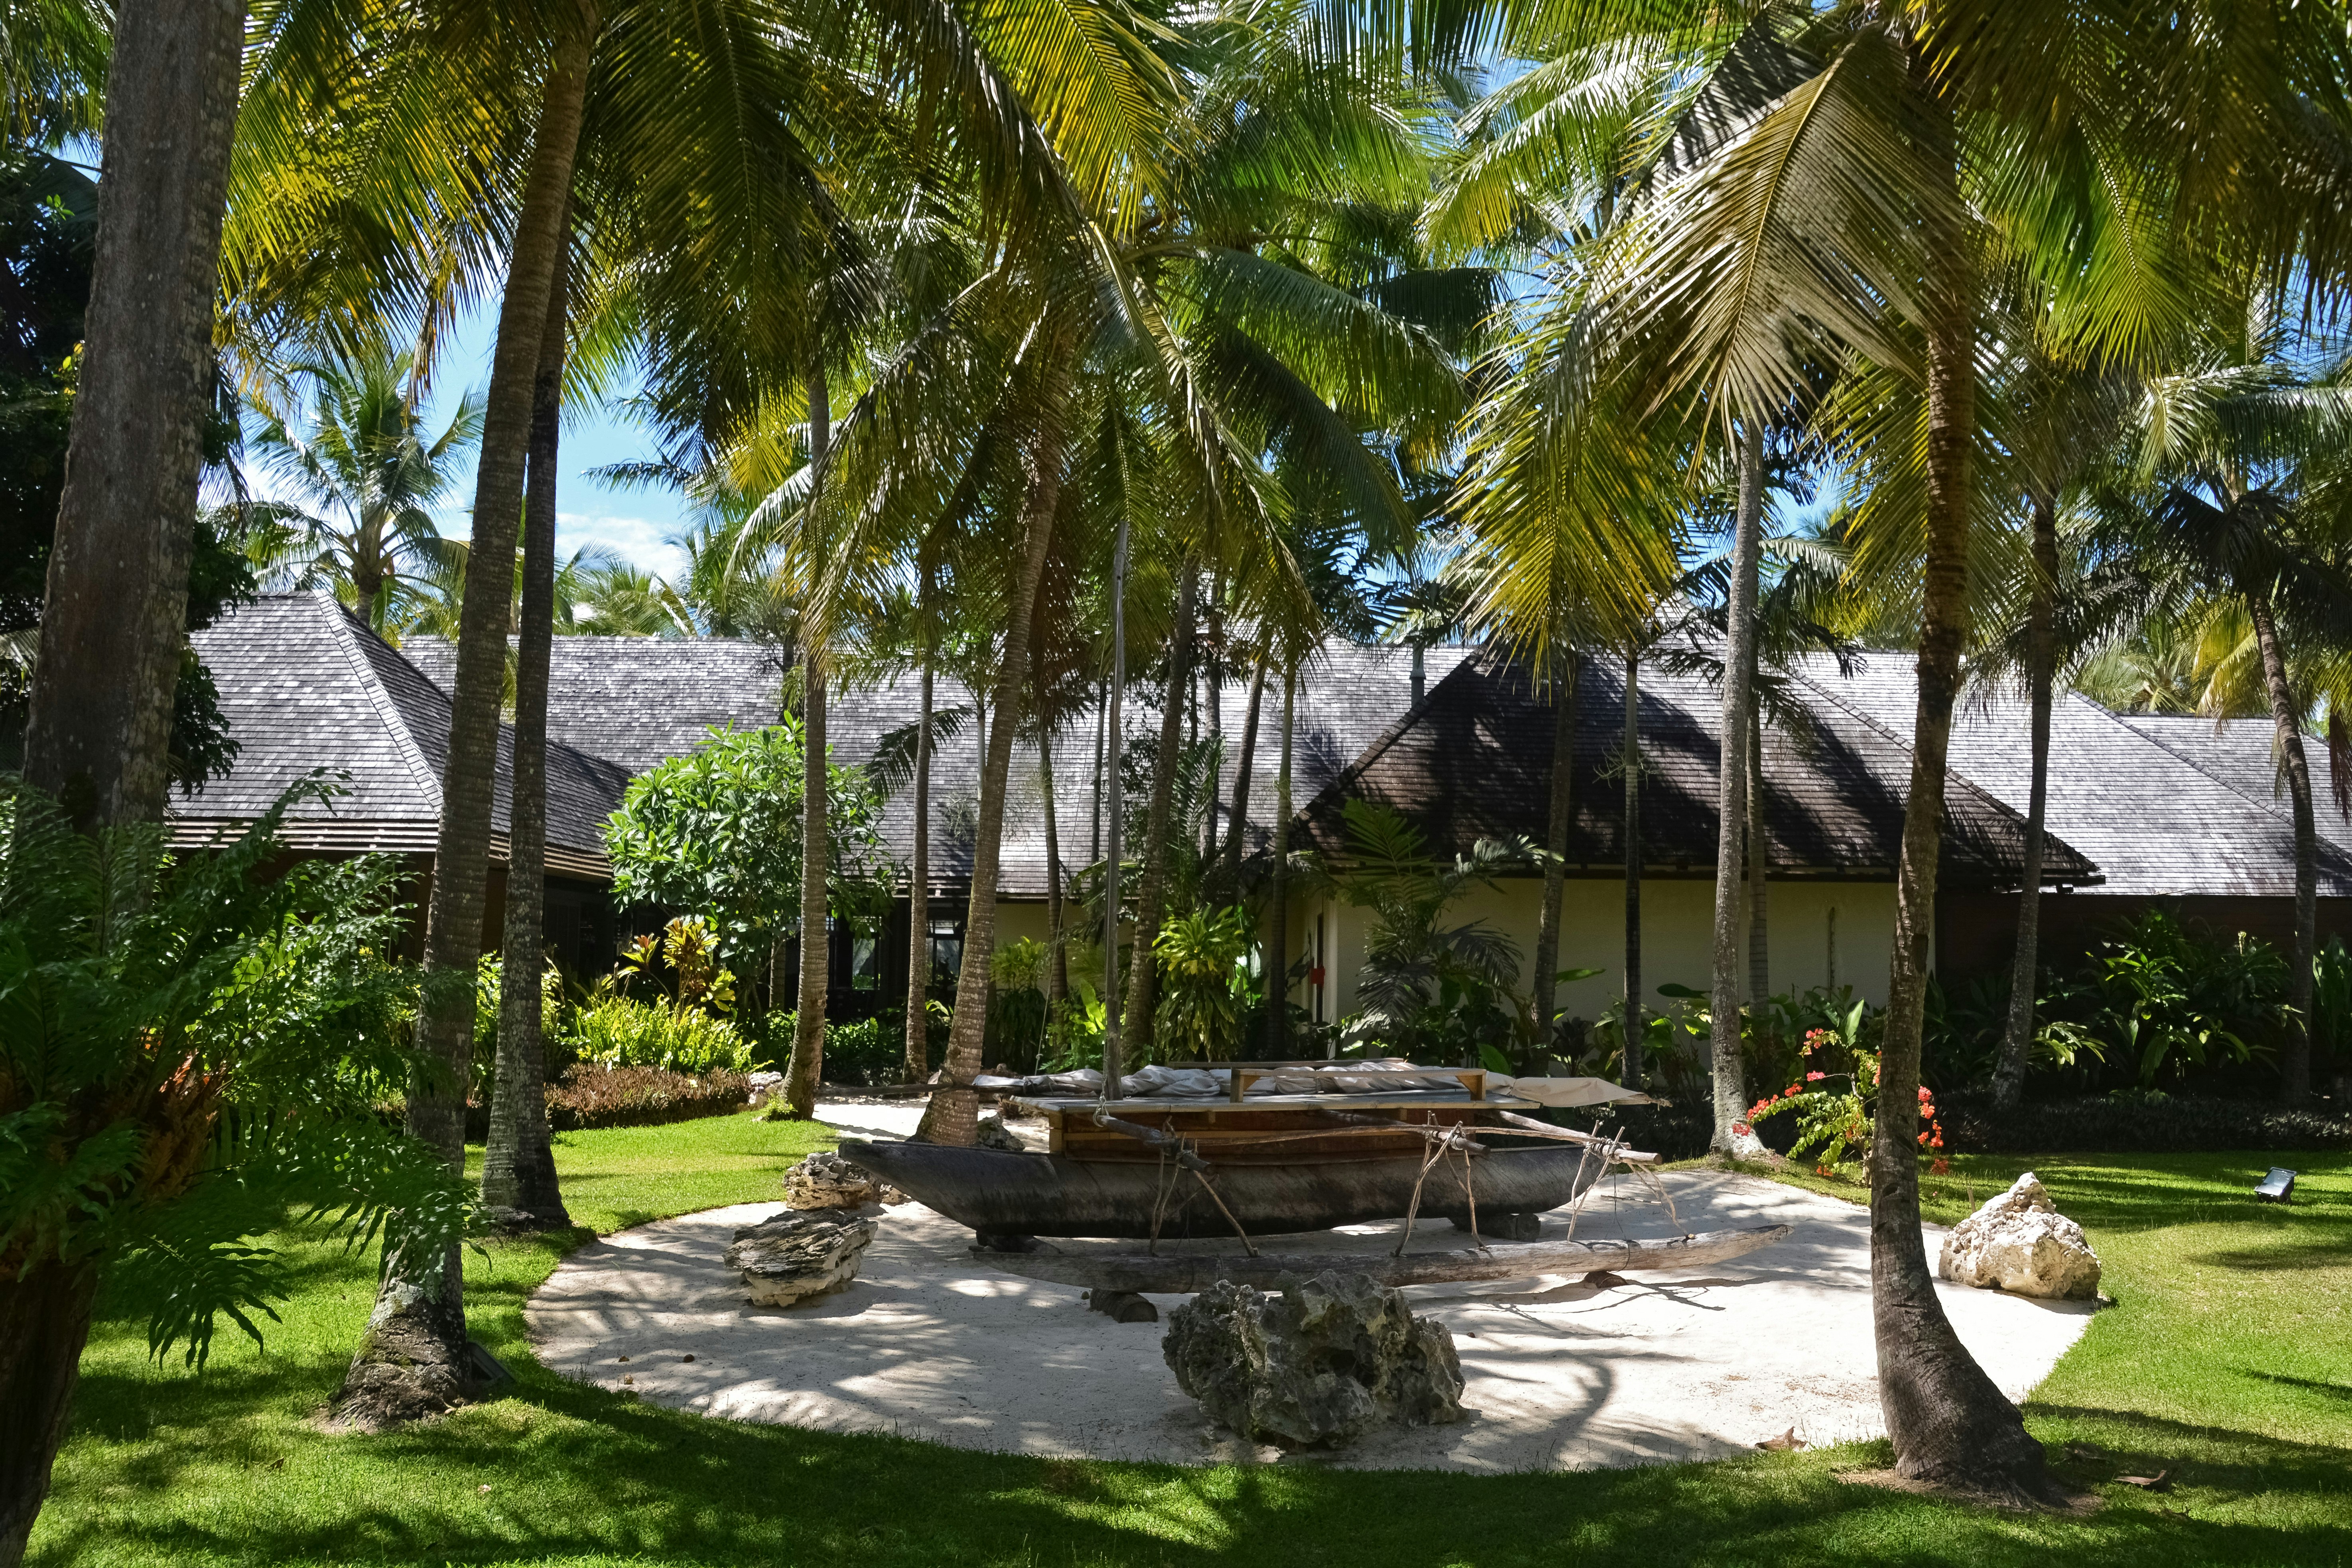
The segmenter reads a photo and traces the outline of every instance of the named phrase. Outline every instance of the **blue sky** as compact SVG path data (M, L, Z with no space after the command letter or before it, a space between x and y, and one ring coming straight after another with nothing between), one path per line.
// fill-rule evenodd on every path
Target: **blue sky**
M682 499L667 489L612 489L590 477L590 470L615 462L650 458L656 455L654 442L624 414L593 409L568 419L562 436L558 506L560 558L583 546L599 545L633 563L669 577L683 568L683 557L667 540L686 526ZM432 413L443 418L464 390L487 390L495 338L495 300L462 319L446 342ZM469 510L473 489L473 466L469 459L439 522L444 534L464 536L470 532Z

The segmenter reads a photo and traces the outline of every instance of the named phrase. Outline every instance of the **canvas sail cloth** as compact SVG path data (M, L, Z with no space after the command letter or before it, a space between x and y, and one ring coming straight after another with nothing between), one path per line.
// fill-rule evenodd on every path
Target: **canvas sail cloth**
M1401 1059L1391 1058L1282 1068L1247 1082L1244 1098L1299 1094L1382 1095L1413 1092L1460 1094L1461 1081L1450 1074L1433 1074ZM1488 1092L1510 1095L1548 1107L1574 1108L1612 1103L1654 1104L1652 1097L1598 1078L1514 1078L1489 1073L1486 1080ZM1121 1094L1129 1099L1223 1099L1231 1093L1228 1069L1152 1066L1121 1078ZM1015 1077L980 1075L972 1086L983 1091L1034 1097L1090 1097L1100 1095L1103 1075L1092 1068L1068 1072Z

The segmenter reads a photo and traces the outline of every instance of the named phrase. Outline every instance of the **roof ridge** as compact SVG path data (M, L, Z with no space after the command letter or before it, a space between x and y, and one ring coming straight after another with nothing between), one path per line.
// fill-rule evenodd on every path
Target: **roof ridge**
M2125 715L2119 714L2091 700L2083 700L2098 716L2145 744L2150 746L2258 810L2276 818L2291 829L2294 826L2291 810L2281 811L2274 788L2271 800L2261 799L2155 736L2130 723ZM2203 719L2203 715L2181 715L2178 717ZM2081 695L2071 691L2065 694L2071 699ZM2326 843L2326 835L2317 835Z
M374 638L396 658L405 658L398 650L359 620L347 608L326 594L314 592L302 596L331 610L328 623L347 663L378 716L383 721L413 782L424 792L436 817L442 807L442 784L425 758L402 710L358 640L361 635ZM418 671L419 679L437 696L440 689Z
M1916 762L1916 737L1906 742L1888 726L1849 703L1811 675L1791 671L1791 678L1819 694L1822 700L1884 738L1890 744ZM1945 767L1948 791L1954 781L1989 806L2023 827L2028 826L2029 818L1984 785L1979 784L1952 761L1948 742ZM2045 844L2056 844L2069 853L2076 856L2103 881L2105 874L2098 862L2051 829L2045 818L2042 829ZM1916 700L1916 672L1913 682Z
M1472 667L1486 662L1487 650L1481 647L1473 649L1435 683L1426 688L1421 700L1409 705L1404 713L1386 729L1350 763L1312 797L1298 806L1295 815L1303 816L1308 810L1355 781L1416 722L1444 688Z

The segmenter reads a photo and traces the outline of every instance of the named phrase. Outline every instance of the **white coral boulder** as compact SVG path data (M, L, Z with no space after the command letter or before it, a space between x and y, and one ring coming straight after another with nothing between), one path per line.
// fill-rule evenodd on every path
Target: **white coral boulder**
M1939 1276L1963 1284L2044 1299L2087 1300L2096 1297L2102 1266L2078 1224L2059 1214L2036 1175L2030 1172L1958 1226L1945 1239L1938 1262Z

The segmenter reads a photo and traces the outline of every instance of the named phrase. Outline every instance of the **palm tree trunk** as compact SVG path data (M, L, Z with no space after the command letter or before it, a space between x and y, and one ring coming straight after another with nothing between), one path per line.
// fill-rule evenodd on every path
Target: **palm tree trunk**
M1124 846L1123 700L1127 681L1124 601L1129 564L1129 520L1122 513L1116 525L1111 572L1111 671L1107 689L1108 803L1104 867L1104 1035L1102 1044L1103 1099L1120 1099L1125 1059L1118 979Z
M827 664L821 643L812 634L803 640L803 805L800 969L796 999L794 1041L787 1069L786 1100L793 1115L811 1118L822 1073L830 960L828 923L830 853L828 804ZM820 363L808 374L810 467L813 476L810 506L813 510L829 452L830 395L825 372Z
M1718 832L1713 930L1710 1017L1713 1120L1710 1148L1722 1154L1753 1152L1752 1142L1733 1131L1747 1110L1741 1040L1742 1020L1738 964L1743 853L1748 847L1748 740L1751 725L1763 478L1761 423L1744 419L1738 432L1738 500L1727 616L1727 639L1719 736Z
M1623 834L1624 963L1622 1013L1623 1048L1621 1079L1623 1088L1641 1089L1643 1079L1643 1050L1642 973L1642 897L1643 851L1640 823L1640 786L1643 765L1639 727L1638 653L1629 653L1625 658L1623 689Z
M1531 1071L1551 1049L1565 878L1565 858L1573 822L1573 779L1579 658L1563 637L1553 652L1557 662L1553 686L1554 727L1543 889L1534 955L1531 997L1536 1032L1535 1051L1538 1061L1527 1064Z
M2048 767L2054 670L2053 594L2057 567L2054 512L2039 496L2032 502L2032 523L2034 577L2030 593L2028 635L2029 651L2031 778L2011 988L2001 1048L1990 1087L1996 1110L2012 1110L2020 1101L2033 1035L2038 972L2039 905L2044 851Z
M919 718L913 782L912 855L909 879L909 946L908 987L905 1006L904 1079L919 1084L930 1074L928 1033L929 984L932 962L929 917L930 815L929 795L934 687L934 650L932 646L935 582L929 565L924 571Z
M1276 807L1273 831L1270 907L1271 927L1266 977L1267 1039L1265 1047L1268 1059L1288 1059L1287 860L1292 808L1292 769L1297 665L1285 658L1281 735L1276 782Z
M1966 236L1945 232L1933 237L1925 300L1927 398L1927 540L1913 756L1898 876L1896 921L1870 1164L1874 1325L1882 1405L1900 1476L1956 1489L2042 1498L2053 1490L2042 1447L2024 1429L2021 1416L1955 1335L1935 1290L1921 1231L1916 1101L1951 723L1968 631L1969 493L1975 433L1974 289Z
M1057 1017L1068 996L1068 975L1062 875L1050 733L1047 726L1040 726L1038 743L1042 803L1044 810L1049 929L1049 958L1047 978L1048 1018Z
M1102 858L1102 847L1104 778L1108 726L1108 688L1106 680L1097 704L1096 740L1091 790L1091 815L1089 827L1089 863L1098 863Z
M1203 874L1215 867L1218 858L1218 816L1223 761L1222 711L1223 578L1222 565L1213 582L1208 610L1208 655L1204 661L1205 708L1210 737L1214 742L1215 765L1209 770L1209 793L1202 844Z
M1760 704L1751 702L1748 745L1747 878L1748 912L1748 994L1751 1001L1759 1003L1771 994L1769 956L1769 840L1763 790Z
M471 1049L474 974L481 946L496 758L516 547L537 371L557 259L561 252L597 15L593 0L583 0L572 27L554 42L521 209L512 238L478 463L471 557L460 613L449 745L426 927L425 988L417 1027L418 1054L425 1065L412 1076L407 1100L408 1131L462 1168L465 1091ZM438 1258L388 1258L375 1309L334 1405L339 1420L362 1428L404 1424L471 1396L477 1384L466 1352L459 1251L454 1246Z
M933 1094L915 1137L933 1142L970 1146L976 1137L977 1106L971 1082L982 1067L994 940L1001 838L1013 743L1028 673L1033 608L1054 533L1066 440L1066 399L1049 397L1032 431L1023 511L1023 553L1008 605L1003 650L994 687L994 725L982 763L966 927L943 1084Z
M1192 689L1197 594L1195 570L1188 561L1180 568L1177 615L1171 651L1170 700L1163 710L1158 754L1155 758L1143 870L1139 889L1122 1033L1135 1061L1149 1060L1153 1045L1156 996L1156 939L1160 927L1169 865L1174 775L1181 749L1184 695Z
M545 965L543 924L547 797L547 706L554 610L562 384L568 312L568 266L559 254L534 388L524 510L522 588L517 656L509 860L498 1046L481 1182L484 1206L520 1212L536 1228L570 1225L552 1156L546 1107L541 975Z
M215 296L228 164L236 110L245 7L236 0L166 5L121 0L115 11L94 268L83 360L43 608L25 758L26 781L55 796L84 831L163 816L171 718L185 639L185 604L210 386ZM0 1268L0 1565L21 1562L66 1431L100 1269L93 1263L53 1263L25 1273L21 1254Z
M205 426L210 409L214 306L230 147L236 113L244 6L230 0L163 5L125 0L117 12L88 327L34 668L25 757L26 781L58 799L79 827L161 820L166 802L168 736L185 637L185 607Z
M1246 847L1250 790L1268 664L1267 651L1262 647L1255 667L1246 707L1223 853L1225 887L1230 897L1240 899L1240 864Z
M2300 724L2268 594L2254 592L2245 595L2256 635L2294 813L2295 838L2294 952L2289 976L2289 1002L2292 1012L2281 1064L2281 1098L2288 1105L2302 1105L2311 1095L2311 1020L2316 935L2315 871L2316 847L2315 810Z

